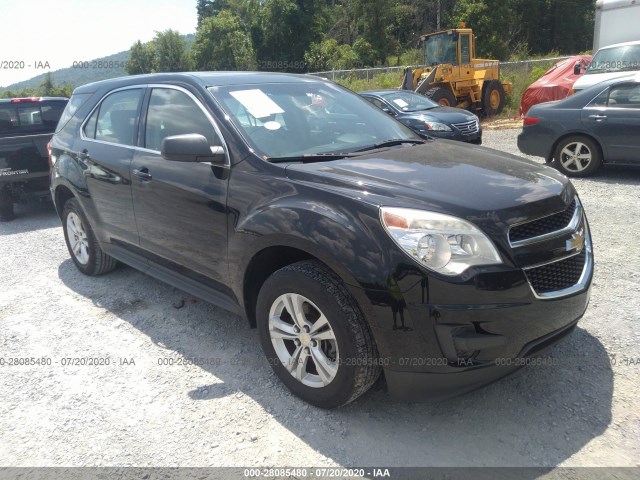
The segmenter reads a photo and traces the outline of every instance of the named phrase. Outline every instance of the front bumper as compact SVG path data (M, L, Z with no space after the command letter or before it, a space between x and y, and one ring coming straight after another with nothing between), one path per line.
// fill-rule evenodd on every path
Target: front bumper
M441 372L427 372L401 371L385 368L385 379L391 396L402 401L430 400L435 401L441 400L472 391L492 383L529 364L536 365L536 361L528 361L534 356L572 332L578 321L577 319L554 332L533 341L526 345L520 354L514 358L498 358L495 363L467 368L461 368L457 371ZM545 360L541 361L546 364Z
M389 391L392 396L404 400L440 400L473 390L492 382L531 362L525 360L570 333L584 313L589 302L594 263L590 235L585 223L586 240L582 250L586 259L581 273L573 288L544 293L537 291L525 268L498 268L472 272L465 278L456 281L434 278L415 269L401 272L398 284L402 299L397 292L366 291L370 301L367 311L378 345ZM570 256L557 260L558 264L574 257Z

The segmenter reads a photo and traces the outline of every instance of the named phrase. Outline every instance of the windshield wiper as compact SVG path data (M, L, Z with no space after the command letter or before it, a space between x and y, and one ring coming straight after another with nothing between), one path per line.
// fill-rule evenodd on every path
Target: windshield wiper
M424 144L425 142L424 140L410 139L391 139L357 150L357 152L362 152L366 151L373 150L380 148L388 147L405 144L405 143L414 144Z
M345 153L314 153L284 157L269 157L268 161L273 163L292 162L310 162L328 160L335 160L345 158L358 156L357 154L344 152Z

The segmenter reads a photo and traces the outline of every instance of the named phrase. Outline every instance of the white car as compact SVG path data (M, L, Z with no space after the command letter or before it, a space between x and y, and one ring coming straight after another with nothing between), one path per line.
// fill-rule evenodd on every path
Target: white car
M572 89L576 92L601 82L635 73L640 72L640 40L611 45L599 49L594 56L591 63L583 74L574 84ZM574 73L579 74L579 63L574 68Z

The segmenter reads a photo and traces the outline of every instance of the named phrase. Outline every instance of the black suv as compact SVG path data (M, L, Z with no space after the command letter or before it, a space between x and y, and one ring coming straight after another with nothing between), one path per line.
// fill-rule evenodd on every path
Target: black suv
M49 171L47 145L50 140L68 100L60 97L29 97L0 100L0 220L9 220L13 218L13 204L23 198L30 196L49 197Z
M242 316L259 329L260 343L278 377L297 395L319 407L336 407L354 400L374 383L383 370L389 391L401 399L441 398L474 389L516 369L524 359L569 333L587 308L594 261L588 224L576 191L568 179L553 169L495 151L447 140L425 140L357 95L333 83L309 76L244 72L143 75L104 81L77 88L51 145L51 190L73 262L87 275L106 273L120 261Z

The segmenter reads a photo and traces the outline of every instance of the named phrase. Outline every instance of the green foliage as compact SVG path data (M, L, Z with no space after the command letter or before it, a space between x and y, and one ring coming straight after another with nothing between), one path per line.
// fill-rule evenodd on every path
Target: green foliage
M312 44L310 48L304 57L309 68L314 71L339 70L351 69L360 67L357 55L352 47L348 45L339 45L335 39L328 39L319 44ZM367 48L360 45L365 49Z
M197 32L193 48L193 56L196 70L254 70L257 66L256 56L251 39L247 33L241 28L238 17L228 11L224 11L214 17L205 18Z
M357 78L355 72L347 78L335 80L336 82L356 92L360 91L376 89L380 89L399 88L402 82L402 75L399 73L381 73L373 76L369 79L363 78Z
M422 49L412 49L404 52L399 56L390 57L387 62L391 66L416 66L424 64L424 53Z
M149 73L155 70L155 57L153 45L153 41L143 45L139 40L131 47L129 58L125 69L127 73L131 75Z
M191 70L192 62L190 56L187 51L185 41L181 34L174 30L169 29L162 32L156 32L153 46L155 61L155 71L162 72L174 72L187 71Z
M502 116L505 117L517 117L519 114L520 102L525 90L533 83L537 80L548 70L553 66L556 61L548 61L535 64L521 64L516 68L510 69L509 73L503 74L502 81L506 81L512 83L512 93L507 96L507 101ZM545 56L549 58L554 57L556 52L551 52Z
M188 71L193 68L193 63L185 37L175 30L168 29L162 32L157 32L153 40L146 44L142 44L139 40L132 45L125 70L129 75L162 72L175 72Z
M8 89L0 92L0 98L38 97L41 96L66 97L70 97L75 87L75 86L67 84L60 84L56 85L49 71L44 77L41 83L36 87L27 87L19 89Z

